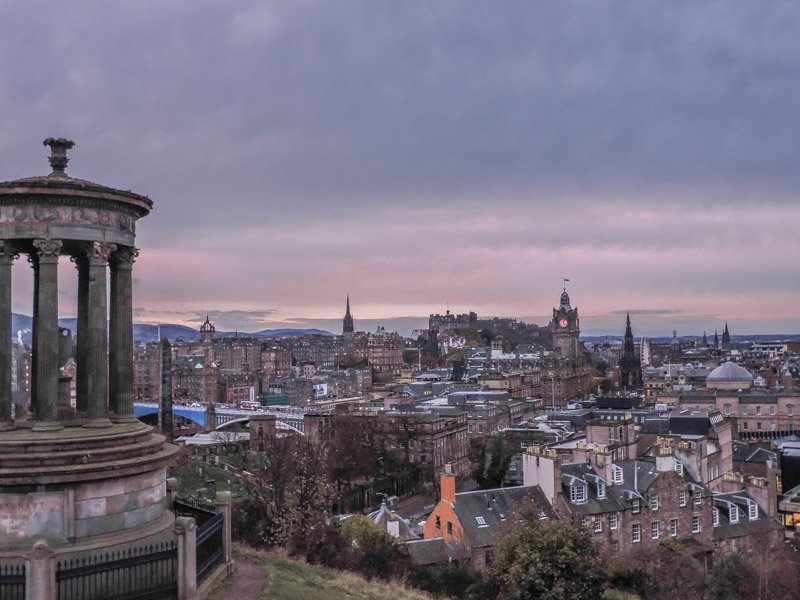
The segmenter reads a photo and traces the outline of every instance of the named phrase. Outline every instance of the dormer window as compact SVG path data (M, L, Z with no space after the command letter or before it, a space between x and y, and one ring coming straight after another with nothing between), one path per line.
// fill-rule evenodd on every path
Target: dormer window
M737 506L731 506L730 509L729 518L730 516L730 520L731 524L738 523L739 519L739 511Z
M748 507L748 512L749 520L753 521L758 519L758 505L755 503L751 503Z
M576 484L570 486L570 499L572 503L577 504L581 504L587 502L587 492L586 485Z
M657 511L659 507L659 499L658 495L655 495L650 497L649 504L651 512L652 511Z
M483 516L476 516L475 518L477 523L479 527L483 527L487 526L486 522Z
M615 465L612 465L612 484L619 484L623 483L623 472L621 468Z
M719 509L715 508L714 508L712 512L712 523L713 527L718 527L720 523Z
M637 498L636 498L632 500L632 512L635 513L639 513L641 509L640 502L641 501Z
M684 472L683 464L679 462L676 462L674 467L675 471L678 475L683 476Z
M606 486L605 482L598 480L597 483L597 498L600 499L605 499L606 495Z

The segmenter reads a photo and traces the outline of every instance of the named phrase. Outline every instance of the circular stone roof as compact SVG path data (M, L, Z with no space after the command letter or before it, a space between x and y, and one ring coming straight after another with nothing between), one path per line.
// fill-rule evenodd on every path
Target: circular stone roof
M706 381L717 382L752 382L753 378L752 374L742 367L732 362L728 361L712 370L707 377Z

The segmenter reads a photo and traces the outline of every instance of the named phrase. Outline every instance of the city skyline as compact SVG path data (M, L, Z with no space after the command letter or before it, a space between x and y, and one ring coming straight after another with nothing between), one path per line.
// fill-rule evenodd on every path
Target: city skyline
M735 333L790 333L800 331L796 302L800 286L797 174L800 63L796 35L800 12L791 2L776 3L770 11L723 2L707 7L683 1L660 7L607 3L513 5L506 11L413 3L385 6L353 2L350 10L301 2L285 4L176 2L166 6L144 3L124 7L95 3L83 12L53 2L49 11L23 5L8 7L0 29L3 54L16 57L0 65L0 107L15 118L5 122L0 140L0 180L47 173L45 153L33 140L56 134L75 139L68 174L142 192L156 201L156 210L138 233L144 251L137 262L134 303L136 321L195 324L210 311L224 329L254 330L284 326L320 327L339 332L346 293L350 292L356 325L379 321L388 327L452 308L546 324L566 276L586 335L623 332L625 311L631 310L635 335L710 334L727 320ZM14 267L14 311L31 314L31 270L20 261ZM75 291L63 277L60 314L74 315Z

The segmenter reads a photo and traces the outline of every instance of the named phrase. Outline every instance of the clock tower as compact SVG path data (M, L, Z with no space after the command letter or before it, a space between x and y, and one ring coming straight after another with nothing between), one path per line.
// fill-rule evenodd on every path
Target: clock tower
M550 328L552 339L553 349L560 352L563 358L574 360L578 358L579 352L579 320L577 307L573 308L570 304L570 299L565 287L561 295L559 307L553 309L553 317L550 324Z

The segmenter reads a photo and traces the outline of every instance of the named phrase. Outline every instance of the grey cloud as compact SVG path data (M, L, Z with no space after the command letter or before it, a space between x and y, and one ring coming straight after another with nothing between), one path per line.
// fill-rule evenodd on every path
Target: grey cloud
M24 4L7 7L1 31L4 54L18 57L1 66L0 107L16 118L3 128L2 156L22 155L5 163L17 173L39 172L44 162L31 135L65 129L79 141L74 169L154 195L164 216L197 223L211 217L223 227L257 211L290 214L300 206L361 205L436 196L452 202L505 192L530 202L530 192L568 185L586 193L604 187L627 191L677 183L726 190L758 188L779 196L800 184L793 160L800 147L795 131L800 121L800 46L795 35L800 10L791 2L774 2L768 7L736 3L640 5L620 2L542 2L495 5L404 3L182 2L124 5L96 2L80 12L55 4L50 11Z

